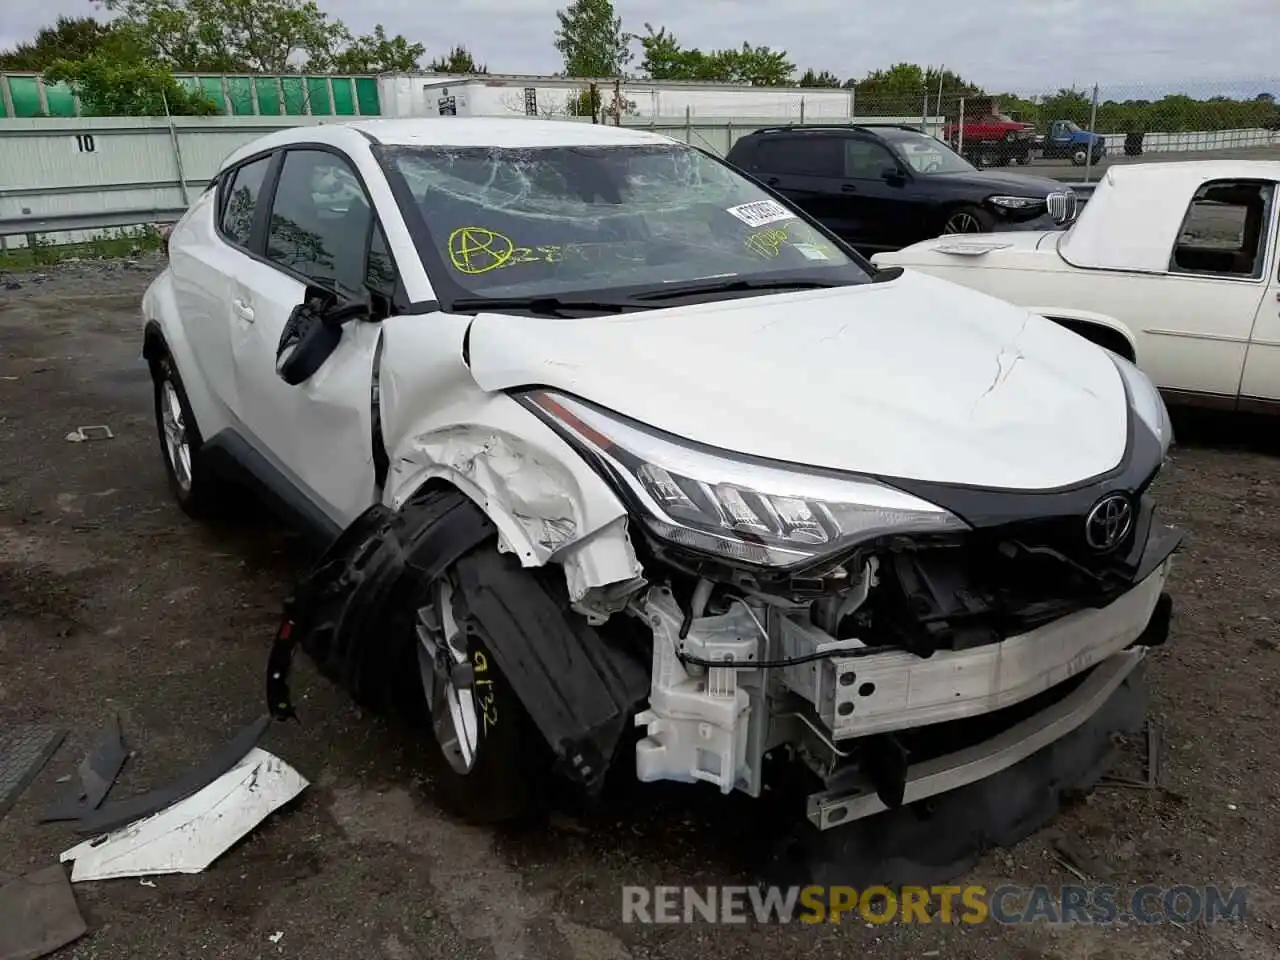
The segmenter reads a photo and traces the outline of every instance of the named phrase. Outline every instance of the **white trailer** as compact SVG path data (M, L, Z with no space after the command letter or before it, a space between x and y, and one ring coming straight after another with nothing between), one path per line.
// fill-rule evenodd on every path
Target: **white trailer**
M848 121L856 116L854 91L844 89L756 87L708 83L595 80L509 75L386 74L379 78L379 93L383 116L505 116L528 115L548 118L570 116L594 84L607 116L612 117L616 101L621 100L623 122L666 119L748 117L800 121Z

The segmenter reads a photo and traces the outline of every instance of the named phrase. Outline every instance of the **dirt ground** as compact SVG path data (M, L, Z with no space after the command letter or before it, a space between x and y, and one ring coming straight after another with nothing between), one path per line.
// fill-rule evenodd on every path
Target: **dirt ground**
M1276 627L1280 614L1280 459L1250 437L1275 435L1275 425L1189 424L1160 489L1166 513L1191 534L1174 578L1175 618L1171 642L1154 654L1150 670L1152 710L1164 733L1165 791L1101 788L1015 849L993 851L968 875L967 882L1062 885L1079 882L1051 856L1054 837L1067 836L1094 861L1088 873L1115 884L1248 886L1250 899L1244 923L1002 927L996 924L642 925L621 922L622 885L743 883L744 850L777 832L748 802L693 788L637 787L596 810L558 813L534 828L496 832L461 825L442 814L432 799L433 745L362 715L300 660L294 686L302 723L276 726L263 743L311 779L303 795L201 875L81 884L74 888L91 932L61 955L95 960L282 957L700 960L756 955L1124 960L1174 957L1259 960L1280 956L1280 739L1280 659ZM0 275L0 724L47 722L69 729L68 741L0 825L0 880L49 864L77 838L65 827L33 825L111 713L118 710L134 750L112 798L148 789L181 773L263 711L265 658L285 587L308 557L295 538L264 516L216 529L187 520L167 494L152 419L150 385L139 352L138 300L159 262L68 263L39 274ZM67 443L68 431L99 422L111 425L113 440Z

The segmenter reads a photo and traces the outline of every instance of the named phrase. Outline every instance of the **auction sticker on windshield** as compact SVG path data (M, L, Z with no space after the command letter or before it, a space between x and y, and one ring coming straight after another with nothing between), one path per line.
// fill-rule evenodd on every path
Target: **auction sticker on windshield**
M729 208L725 211L749 226L755 228L781 220L794 219L796 215L775 201L771 200L763 200L746 203Z

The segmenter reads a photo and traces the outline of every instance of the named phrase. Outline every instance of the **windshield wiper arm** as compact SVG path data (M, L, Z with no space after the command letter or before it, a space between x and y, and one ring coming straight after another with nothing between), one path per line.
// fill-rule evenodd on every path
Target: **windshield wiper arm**
M724 279L713 282L695 282L671 285L654 291L633 294L634 299L644 301L669 299L713 293L726 293L773 290L797 290L826 288L847 285L841 281L814 279L784 279L762 280L738 279L739 280Z
M640 305L626 300L608 300L561 298L554 296L532 296L528 297L466 297L455 300L450 306L456 312L489 311L494 312L521 311L562 316L569 312L603 313L608 314L625 312L644 308Z

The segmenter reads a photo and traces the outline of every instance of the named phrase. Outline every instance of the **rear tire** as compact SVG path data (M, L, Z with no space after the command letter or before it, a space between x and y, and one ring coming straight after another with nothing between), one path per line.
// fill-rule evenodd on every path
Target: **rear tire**
M166 351L151 362L154 396L154 409L160 450L170 488L181 509L193 518L204 519L214 515L225 501L225 489L205 466L201 453L204 442L172 356Z

